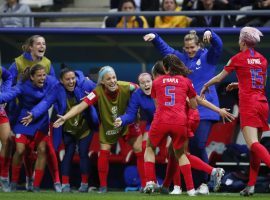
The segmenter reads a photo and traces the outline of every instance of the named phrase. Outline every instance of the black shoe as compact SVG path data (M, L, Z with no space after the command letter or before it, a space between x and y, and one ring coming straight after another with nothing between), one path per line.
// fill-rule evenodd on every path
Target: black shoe
M168 195L169 193L169 188L161 186L159 189L159 193L161 194Z

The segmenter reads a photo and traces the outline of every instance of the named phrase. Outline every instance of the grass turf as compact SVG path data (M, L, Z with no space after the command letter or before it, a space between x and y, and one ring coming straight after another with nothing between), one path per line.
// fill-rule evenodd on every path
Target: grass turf
M184 200L194 198L201 200L232 200L239 199L239 200L244 198L239 195L239 193L212 193L207 196L202 196L190 197L185 194L179 195L168 195L152 194L150 195L146 194L142 194L138 192L109 192L105 194L91 193L76 193L78 192L70 193L65 193L61 194L50 191L43 191L39 193L21 192L6 193L0 192L0 200L96 200L94 199L101 200L161 200L165 199L170 200L180 200L178 199ZM251 197L246 198L252 198L252 200L270 200L270 193L265 194L256 194Z

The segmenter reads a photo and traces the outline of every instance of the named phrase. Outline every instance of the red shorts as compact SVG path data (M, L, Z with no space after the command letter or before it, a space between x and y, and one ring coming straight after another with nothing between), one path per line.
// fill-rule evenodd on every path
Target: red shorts
M127 141L131 139L132 138L136 138L140 136L141 134L142 136L142 132L140 128L140 124L138 123L132 123L134 124L130 124L128 127L128 132L127 134L123 136L125 141Z
M258 130L261 131L267 131L269 130L268 121L269 108L268 103L267 101L256 101L258 102L254 102L253 104L246 107L244 106L240 107L240 120L241 128L248 126L252 127L260 129Z
M0 108L0 124L6 123L10 121L9 120L5 111L4 108Z
M34 147L39 146L37 145L43 141L45 141L46 143L48 135L45 134L39 131L37 131L34 136L25 135L21 134L16 134L15 141L17 143L22 143L28 146L32 149L34 149Z
M188 127L187 125L188 129L188 136L189 138L193 137L195 132L199 125L200 121L201 120L197 120L189 119L188 122Z
M163 139L167 138L167 136L170 136L172 139L173 148L177 150L178 149L180 149L183 145L187 138L187 126L168 124L152 123L148 134L149 139L153 147L157 147Z

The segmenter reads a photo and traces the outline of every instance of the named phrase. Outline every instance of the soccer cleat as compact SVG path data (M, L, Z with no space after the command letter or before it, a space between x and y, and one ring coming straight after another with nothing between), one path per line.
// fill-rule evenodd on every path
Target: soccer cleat
M61 188L63 193L66 193L71 192L70 184L62 184L62 188Z
M169 193L173 195L178 195L182 194L182 190L180 186L175 185L173 191Z
M196 192L195 189L192 189L187 191L188 196L196 196Z
M162 186L159 188L159 193L161 194L168 195L169 193L169 188Z
M28 191L33 191L33 181L34 181L32 177L31 178L27 177L26 178L25 189Z
M154 193L156 188L156 183L153 181L149 181L148 183L147 181L145 188L144 189L144 193L151 194L149 193Z
M255 191L255 187L253 186L246 186L240 193L241 196L252 196L253 195Z
M213 175L211 175L211 180L213 180L213 185L214 183L213 187L213 191L216 192L220 189L221 184L221 180L225 173L224 169L220 168L216 168L216 169Z
M86 183L81 183L80 188L79 187L78 191L84 193L88 192L88 184Z
M98 193L101 194L109 192L108 191L107 187L105 186L101 187L100 186Z
M36 193L40 192L40 188L38 187L33 187L33 190L31 190L35 193Z
M62 191L61 183L60 182L56 182L55 184L54 182L54 186L55 192L59 193L63 192Z
M203 183L198 187L197 191L196 189L196 194L205 195L209 195L209 189L207 185Z
M13 182L11 182L10 185L10 190L11 192L15 192L17 189L17 183Z
M2 191L5 192L10 192L11 190L10 191L9 179L8 178L4 178L2 177L1 176L0 181L2 187Z

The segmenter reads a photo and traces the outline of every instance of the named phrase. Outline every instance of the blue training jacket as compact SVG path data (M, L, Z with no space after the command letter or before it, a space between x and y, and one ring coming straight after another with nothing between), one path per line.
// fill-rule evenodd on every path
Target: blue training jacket
M53 104L55 109L58 114L63 115L66 113L67 109L67 92L63 85L59 82L55 88L49 92L43 100L30 111L32 114L34 118L39 118L39 116L48 111L48 110ZM96 84L92 81L86 78L82 72L80 71L75 71L76 79L76 85L74 90L74 94L78 103L80 103L82 98L86 96L88 94L85 92L91 92L96 86ZM98 128L99 122L98 115L94 106L90 106L85 112L83 112L84 116L87 120L89 123L91 129L93 130L97 130ZM54 147L56 150L61 143L62 135L62 125L61 127L53 129L54 132L53 137L53 141Z
M40 88L36 86L29 80L22 82L18 82L15 86L11 88L11 90L0 94L0 103L5 103L11 101L17 97L19 100L19 110L17 119L15 124L13 130L15 134L22 134L27 135L34 136L39 129L42 133L47 134L49 125L49 119L48 112L44 113L37 118L32 121L28 126L25 126L20 122L22 118L28 115L27 112L29 111L43 99L48 93L51 90L56 86L58 82L56 78L48 75L45 80L44 87Z
M193 71L189 76L192 81L197 94L199 94L204 84L209 80L215 76L217 63L221 55L222 51L223 45L222 41L219 36L210 30L212 34L211 45L208 50L205 48L199 49L195 56L193 58L189 58L188 54L185 52L181 52L170 47L157 33L155 38L152 42L159 51L163 57L169 54L173 54L177 56L189 69ZM219 120L219 115L215 112L203 106L199 105L198 108L200 115L200 120ZM209 88L209 93L206 93L206 99L210 102L217 106L219 106L218 96L214 85Z
M125 114L121 116L120 117L122 121L122 126L125 126L134 122L136 119L139 108L142 110L147 123L146 130L149 130L151 123L152 122L155 110L155 106L154 101L151 97L152 96L147 95L139 88L135 91L134 91L130 99L128 107Z
M10 89L12 85L12 76L10 72L6 69L4 67L0 67L2 72L1 75L0 79L2 80L0 84L0 93L5 92L9 90L10 90Z

